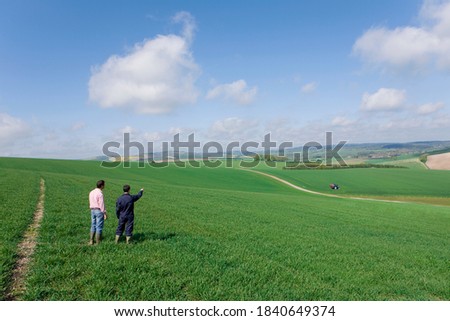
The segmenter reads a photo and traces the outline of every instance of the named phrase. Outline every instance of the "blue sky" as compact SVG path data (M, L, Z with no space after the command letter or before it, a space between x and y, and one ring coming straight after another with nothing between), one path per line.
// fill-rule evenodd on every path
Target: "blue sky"
M291 141L297 146L312 140L324 142L326 131L333 131L334 139L352 142L397 142L450 139L450 1L429 0L367 1L336 1L332 0L302 1L8 1L0 0L0 156L83 158L102 154L103 143L110 141L121 141L124 132L130 132L132 140L144 142L170 141L177 132L185 137L192 132L202 142L214 140L221 142L254 140L260 142L269 131L276 142Z

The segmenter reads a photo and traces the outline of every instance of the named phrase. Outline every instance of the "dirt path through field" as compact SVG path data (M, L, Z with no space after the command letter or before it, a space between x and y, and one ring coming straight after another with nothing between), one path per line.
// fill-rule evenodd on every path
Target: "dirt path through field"
M12 281L6 296L6 300L18 300L18 298L25 290L25 278L28 271L30 262L35 249L38 232L44 213L45 189L45 181L41 177L40 186L40 193L34 214L33 221L29 226L24 235L24 238L18 246L18 258L14 270L13 269Z
M346 196L336 195L318 192L306 189L291 183L276 176L268 174L263 172L249 170L252 172L260 174L271 178L291 187L292 188L308 193L318 195L329 197L345 199L352 199L356 200L373 201L383 202L394 203L410 203L410 202L391 200L378 199L361 197Z
M432 155L428 156L426 164L429 169L440 170L450 170L450 153L442 153L444 154Z

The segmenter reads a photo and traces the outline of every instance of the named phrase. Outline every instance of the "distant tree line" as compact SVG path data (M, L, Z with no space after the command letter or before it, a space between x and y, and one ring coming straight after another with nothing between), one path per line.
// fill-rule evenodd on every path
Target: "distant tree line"
M280 156L268 154L260 155L261 154L257 154L253 156L254 160L259 161L279 162L286 162L288 159L288 157L284 156Z
M407 168L403 166L390 165L384 164L372 164L368 163L354 164L343 166L337 164L333 165L327 165L315 162L301 163L293 163L288 162L283 168L285 170L306 170L310 169L325 170L343 169L358 168Z

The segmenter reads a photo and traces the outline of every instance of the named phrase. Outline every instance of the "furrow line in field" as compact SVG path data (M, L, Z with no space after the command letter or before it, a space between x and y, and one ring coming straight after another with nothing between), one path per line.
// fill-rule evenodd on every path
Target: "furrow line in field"
M34 251L36 246L39 228L44 214L45 188L45 180L41 177L40 184L40 195L35 209L32 223L30 224L25 233L22 241L18 246L18 257L13 271L11 284L6 295L6 299L14 301L19 299L20 295L24 293L25 289L25 280Z

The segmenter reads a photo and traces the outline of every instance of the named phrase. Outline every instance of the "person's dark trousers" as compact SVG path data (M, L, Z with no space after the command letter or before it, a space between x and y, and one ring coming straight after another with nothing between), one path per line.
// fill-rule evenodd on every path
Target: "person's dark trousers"
M119 221L118 226L115 234L121 236L125 229L125 234L127 237L131 237L132 235L133 230L134 226L134 215L122 215L119 217Z

